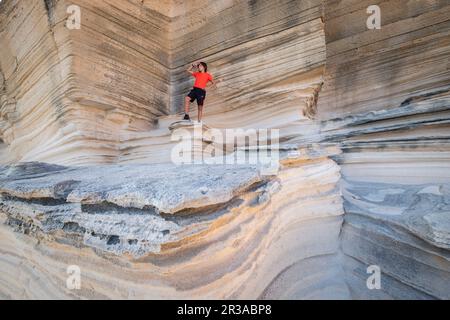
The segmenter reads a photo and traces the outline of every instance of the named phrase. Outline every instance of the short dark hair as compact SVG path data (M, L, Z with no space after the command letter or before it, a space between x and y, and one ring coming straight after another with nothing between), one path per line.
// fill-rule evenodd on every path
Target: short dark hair
M207 71L207 64L205 62L201 62L198 64L202 64L205 70L206 73Z

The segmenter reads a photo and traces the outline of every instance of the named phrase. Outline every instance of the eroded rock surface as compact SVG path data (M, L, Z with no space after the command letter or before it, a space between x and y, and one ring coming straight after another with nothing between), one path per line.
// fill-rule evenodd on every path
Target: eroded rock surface
M326 291L329 298L350 298L339 262L339 235L342 222L343 208L338 186L339 168L328 156L336 153L336 149L314 151L315 156L306 158L307 150L298 150L299 157L285 158L277 175L262 177L255 166L222 166L126 165L91 167L73 167L51 166L34 163L2 168L1 190L2 244L0 263L7 277L1 296L31 298L58 297L118 298L298 298L321 298ZM64 289L67 263L78 265L83 273L83 289L74 292ZM305 275L314 272L314 280L285 283L298 267ZM29 257L29 250L35 251L33 278L24 285L20 275L28 273ZM42 279L52 280L43 288ZM322 269L324 263L332 265L331 269ZM128 177L133 171L139 176ZM335 276L342 280L331 280Z
M368 1L270 0L120 1L35 1L31 6L24 0L11 0L0 3L0 202L0 298L258 298L317 299L450 299L450 140L449 1L381 0L382 29L369 31L366 26ZM180 118L184 95L193 83L184 70L194 60L207 60L210 72L221 81L216 90L208 89L204 120L209 128L224 135L227 128L241 128L238 138L253 129L279 129L279 143L270 150L279 153L279 170L270 175L262 174L258 165L174 165L171 155L177 142L171 124ZM195 136L193 127L186 131L194 136L193 156L208 157L205 150L222 150L228 159L238 154L253 155L262 149L259 139L242 148L234 142ZM65 28L68 4L79 5L82 11L81 30ZM82 284L80 291L66 288L67 266L76 265L81 268ZM382 288L371 290L367 287L368 266L380 267ZM203 126L199 134L209 133Z
M366 20L362 14L368 6L367 2L355 1L337 2L329 1L325 7L325 22L327 49L327 65L324 85L318 101L318 116L322 121L321 138L330 143L339 142L344 153L335 158L342 169L342 190L346 215L342 233L342 243L349 286L354 296L362 298L408 298L421 299L436 298L449 299L450 275L448 237L450 164L449 142L450 96L448 61L450 46L448 35L450 28L449 12L450 8L448 1L417 2L399 1L384 1L379 4L382 16L381 30L368 30L361 22ZM366 270L369 265L379 265L383 275L381 290L367 290L366 283L367 275Z
M0 173L1 210L9 215L7 223L26 233L38 231L46 233L50 233L61 230L83 239L83 243L117 253L131 252L136 255L159 251L159 245L171 238L172 234L180 231L181 227L168 216L180 211L195 212L199 208L213 206L223 206L244 190L264 181L259 175L257 169L248 166L238 167L212 166L191 166L181 169L174 165L135 165L101 166L78 168L74 167L50 166L38 163L25 163L3 168Z

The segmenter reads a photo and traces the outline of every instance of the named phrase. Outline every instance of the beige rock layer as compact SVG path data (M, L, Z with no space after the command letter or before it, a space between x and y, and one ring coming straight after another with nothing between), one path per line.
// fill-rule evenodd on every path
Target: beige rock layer
M327 150L316 153L315 159L307 159L302 156L283 161L283 168L276 177L272 177L264 184L243 190L230 200L216 195L231 181L240 184L245 168L240 169L237 176L211 169L212 174L220 175L215 179L199 176L201 183L210 184L205 196L214 201L225 201L220 210L208 208L206 201L190 215L183 214L183 206L191 207L195 197L202 196L202 192L192 194L190 199L178 198L176 193L165 195L180 203L170 217L162 215L169 236L151 241L161 241L159 249L135 256L117 251L126 243L111 242L111 236L123 237L135 227L125 212L132 212L136 202L121 203L124 212L116 214L101 205L103 200L96 198L93 186L102 187L86 174L85 169L41 169L37 166L10 168L2 172L2 218L5 224L1 226L0 268L3 272L0 296L4 298L156 298L160 299L189 298L318 298L325 297L350 298L338 260L339 235L343 212L341 199L336 185L339 180L339 167L327 157ZM185 181L176 182L176 173L169 177L174 168L160 166L158 170L172 182L170 187L161 189L165 181L154 178L155 190L144 199L162 199L156 195L175 187L195 189L195 185L187 185ZM69 290L65 285L68 265L77 265L81 270L82 290ZM61 186L68 173L77 178L65 189L70 194L60 197L67 192L51 194L52 184ZM112 181L119 181L117 174L129 174L127 167L104 167L98 167L97 172L110 172ZM295 268L301 268L306 280L285 283ZM94 234L107 233L109 247L100 246L100 241L92 242ZM81 204L81 211L77 213L74 209L57 209L54 203L59 196L58 206L74 206ZM114 228L106 228L106 216L123 230L120 236ZM177 169L186 179L194 173L189 166ZM145 174L152 174L152 166L142 166L138 170ZM15 179L19 174L29 182L19 187L20 181ZM163 202L154 203L160 209L168 208ZM139 217L151 217L151 213L140 212ZM132 194L145 188L136 185ZM105 193L116 194L119 190L113 188ZM56 227L59 220L65 222L64 227ZM61 218L68 213L75 214L72 218ZM86 196L76 196L83 189ZM103 221L102 227L96 223L95 219ZM155 229L162 223L157 222L153 225ZM22 194L12 192L21 189Z
M340 143L343 153L336 159L342 169L342 189L346 214L342 234L342 243L347 281L354 296L362 298L387 298L398 297L418 299L449 298L450 274L448 236L450 167L449 141L450 73L448 69L450 20L450 4L446 1L409 1L394 0L377 2L381 10L381 30L368 30L365 25L366 9L371 1L328 1L325 7L325 26L327 54L325 82L318 101L318 117L323 120L322 138ZM367 265L378 265L383 273L382 290L367 291Z
M162 116L182 111L184 98L194 81L184 70L195 60L203 59L209 63L209 71L218 79L222 80L217 90L209 90L207 96L206 121L213 127L285 127L293 121L303 119L302 113L312 115L311 104L321 84L325 54L325 44L320 1L224 1L191 1L184 5L176 2L107 0L103 1L38 1L31 7L18 0L5 2L1 8L0 43L2 47L0 66L6 82L6 90L2 96L2 120L0 134L8 151L3 156L2 163L35 160L63 164L94 164L147 159L151 162L166 162L169 154L156 152L159 147L170 143L169 132ZM81 30L70 30L65 26L68 15L65 11L70 3L81 8ZM256 114L253 119L245 114Z

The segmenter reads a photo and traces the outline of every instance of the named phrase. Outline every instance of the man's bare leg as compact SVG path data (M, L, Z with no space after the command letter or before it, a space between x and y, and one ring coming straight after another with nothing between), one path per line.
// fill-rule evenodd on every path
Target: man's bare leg
M190 104L190 99L189 97L185 97L185 104L184 108L185 110L185 114L189 114Z
M185 97L185 104L184 108L185 112L184 120L189 120L189 115L190 103L190 99L189 97Z
M203 105L199 105L198 108L198 121L201 122L203 114Z

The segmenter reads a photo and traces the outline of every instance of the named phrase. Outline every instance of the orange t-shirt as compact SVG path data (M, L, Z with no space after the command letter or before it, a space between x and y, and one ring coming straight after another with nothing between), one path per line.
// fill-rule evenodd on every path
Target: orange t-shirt
M194 87L199 87L197 88L205 89L206 85L209 82L207 81L213 80L213 79L212 75L206 72L193 72L192 75L193 76L196 78L194 85Z

